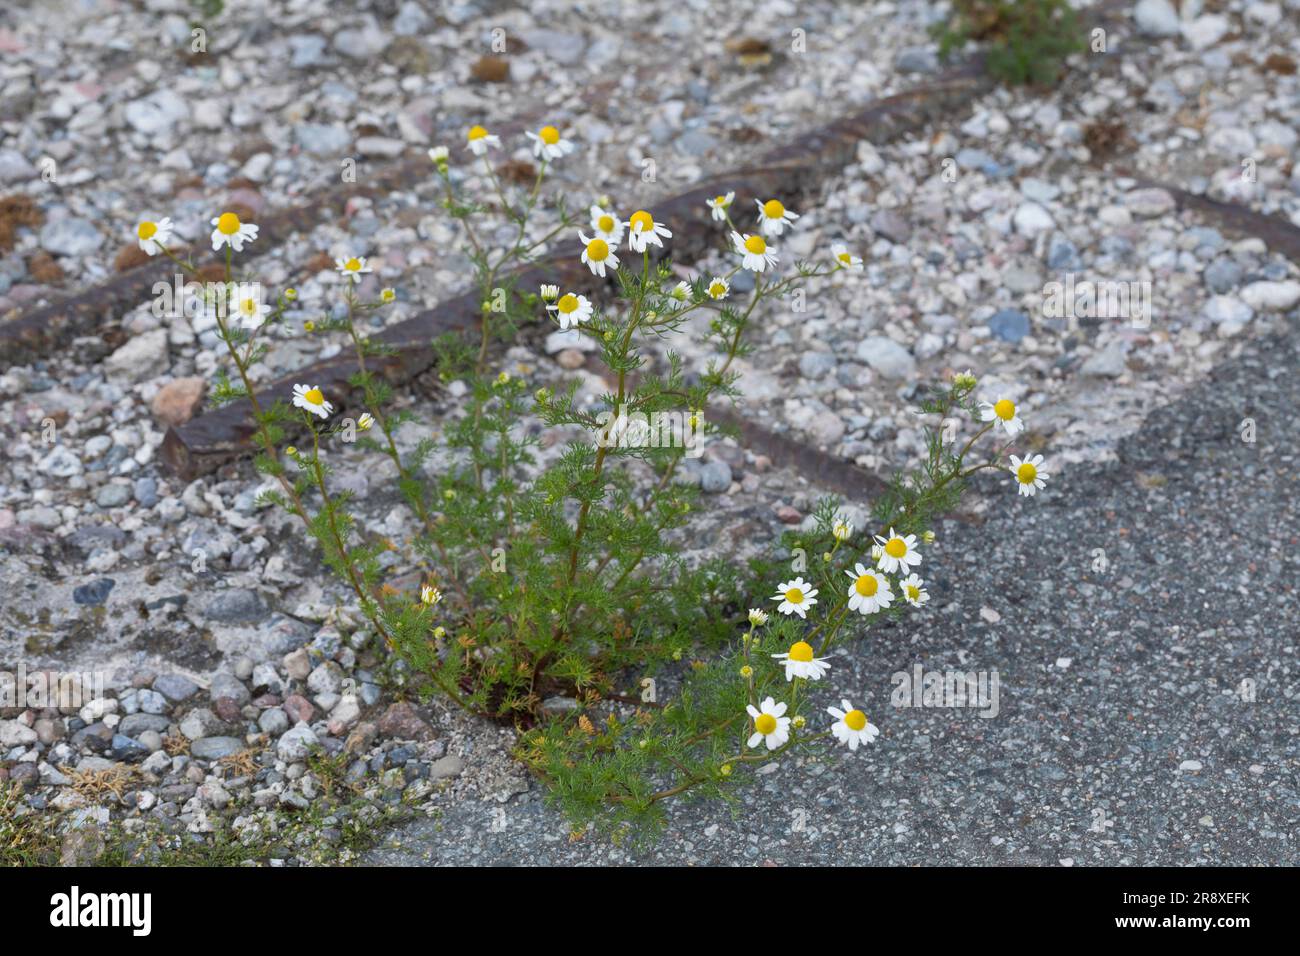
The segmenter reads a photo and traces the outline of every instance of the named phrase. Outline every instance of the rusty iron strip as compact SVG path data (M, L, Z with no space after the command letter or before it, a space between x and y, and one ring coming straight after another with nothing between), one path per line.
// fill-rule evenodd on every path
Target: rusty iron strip
M801 143L772 149L752 167L709 175L689 190L653 204L657 218L673 224L674 236L664 253L691 256L703 252L717 231L704 202L723 187L735 191L738 205L769 196L807 194L830 172L840 169L855 157L858 141L883 144L963 107L992 85L975 61L923 87L876 101L858 112L801 137ZM190 480L252 450L250 442L254 429L249 419L249 402L239 401L200 416L166 433L161 457L183 479ZM424 311L375 335L376 340L394 351L379 367L394 385L411 379L432 365L431 341L444 333L478 328L480 301L472 291ZM353 391L347 381L356 366L339 357L311 364L258 390L268 403L288 394L293 384L308 381L343 399ZM571 285L592 279L575 255L552 256L515 274L517 286L528 289L543 281ZM749 422L743 429L759 444L790 460L793 443ZM845 463L821 452L809 452L823 457L812 470L839 475ZM865 472L850 465L859 489L871 480Z

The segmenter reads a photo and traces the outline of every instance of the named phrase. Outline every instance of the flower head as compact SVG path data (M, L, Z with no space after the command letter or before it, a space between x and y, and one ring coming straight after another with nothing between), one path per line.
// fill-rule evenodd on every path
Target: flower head
M467 132L467 146L472 153L477 156L484 156L489 148L498 149L502 146L499 136L489 134L487 130L481 125L474 125Z
M367 412L363 412L356 421L356 428L361 431L368 431L374 426L374 418Z
M893 594L888 579L875 570L858 563L853 571L846 571L847 576L852 580L849 592L849 610L860 612L864 617L889 606L893 600Z
M728 296L730 289L728 281L722 277L714 277L710 281L707 287L707 292L710 297L715 300L720 300L724 299Z
M649 245L662 246L661 237L671 238L672 233L660 223L655 222L651 214L644 210L637 210L630 218L626 224L629 230L629 246L633 252L645 252Z
M770 655L775 659L784 661L785 674L788 682L797 677L813 680L820 680L831 667L824 659L815 658L812 646L804 641L800 640L791 645L787 653Z
M625 226L624 222L620 220L614 212L606 209L597 203L590 207L590 224L595 236L604 240L611 246L617 246L621 240Z
M768 620L769 615L763 610L756 608L751 608L748 613L748 620L752 626L757 627L764 625Z
M295 384L293 388L293 405L305 410L322 418L327 418L333 411L333 405L326 400L321 390L314 386Z
M963 372L955 375L953 381L955 387L963 389L973 389L977 383L976 377L968 369Z
M779 585L778 592L772 599L781 602L778 607L778 611L783 614L796 614L801 618L805 618L808 609L817 603L815 597L819 592L800 577L793 580Z
M837 719L831 728L832 735L839 741L848 745L850 751L856 751L859 745L871 743L879 734L879 729L870 723L862 711L854 708L849 700L841 699L842 708L828 707L826 712Z
M394 288L389 287L382 290L380 295L381 301L387 304L396 300L396 292Z
M428 149L427 154L432 162L438 167L439 171L445 171L449 160L449 148L445 146L436 146Z
M581 259L591 269L592 273L601 277L605 277L607 268L618 269L619 261L608 242L598 237L589 239L583 233L579 231L579 239L584 244L584 248Z
M832 526L832 533L835 539L841 542L845 541L852 536L854 529L852 522L847 517L840 515L835 515Z
M770 267L774 267L778 259L775 250L769 246L764 238L759 235L742 235L733 231L732 240L737 251L742 257L742 267L759 274Z
M921 563L922 557L916 549L916 535L899 536L891 526L888 537L874 536L880 548L880 553L877 559L878 567L887 573L906 572L913 566Z
M909 605L919 608L929 600L928 590L925 589L923 580L917 574L913 573L899 581L900 592L903 598Z
M1017 482L1019 494L1023 496L1034 496L1037 490L1045 487L1046 480L1051 477L1049 473L1043 470L1044 458L1040 455L1029 456L1022 460L1014 455L1010 455L1010 469Z
M755 731L748 739L747 746L753 748L764 742L769 751L775 750L788 742L790 719L783 716L788 708L785 702L778 703L770 696L763 700L759 708L747 704L746 710L753 722Z
M550 161L571 153L574 148L574 143L562 137L560 132L554 125L545 125L537 133L527 132L526 136L533 141L534 156Z
M365 274L370 274L374 270L368 265L365 257L352 257L346 258L338 257L336 261L336 270L340 275L354 283L359 283Z
M151 257L162 251L171 240L174 229L173 221L167 216L155 222L146 220L139 223L136 230L139 248Z
M425 585L421 591L421 601L424 605L431 606L435 605L442 600L442 595L438 588L430 585Z
M729 208L734 200L735 196L734 190L723 195L719 195L712 199L706 200L706 205L710 208L712 217L716 221L726 221Z
M593 307L589 300L584 296L566 293L554 303L547 306L548 311L552 312L558 320L562 330L576 328L579 324L590 320L593 313Z
M981 402L979 406L982 420L986 422L992 421L1001 423L1009 436L1014 436L1024 429L1024 424L1019 416L1017 406L1009 399L1003 398L993 403Z
M755 200L759 210L759 219L760 231L767 236L780 236L787 225L791 225L799 216L786 208L779 200L771 199L766 202Z
M545 302L553 302L559 297L559 289L558 285L550 284L542 284L540 287L540 297Z
M234 212L224 212L218 217L211 219L211 225L215 227L211 235L213 250L218 252L223 245L227 245L235 252L241 252L244 242L251 242L257 238L259 227L254 224L243 224Z
M863 260L859 257L852 254L844 244L836 244L832 246L832 254L836 262L837 267L860 272L863 268Z
M259 328L271 311L270 305L262 301L261 285L257 283L236 284L231 282L228 288L228 313L238 319L242 328L250 330Z
M687 281L682 280L669 292L669 296L675 300L681 302L686 302L692 297L692 287Z

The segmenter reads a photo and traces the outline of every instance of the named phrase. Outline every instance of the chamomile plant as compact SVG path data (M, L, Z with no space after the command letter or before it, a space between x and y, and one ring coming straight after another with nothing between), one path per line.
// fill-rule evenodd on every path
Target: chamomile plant
M779 246L801 217L774 196L741 213L730 191L708 201L723 264L684 280L663 257L675 227L644 208L625 213L604 196L575 217L561 198L544 207L548 171L577 148L558 125L527 134L535 164L523 185L509 186L493 161L503 139L479 124L466 133L467 164L457 169L446 146L428 151L441 205L464 243L482 313L475 333L443 336L430 345L436 373L449 387L439 435L398 404L382 372L390 349L368 330L397 292L362 295L377 267L362 249L334 258L334 306L298 330L284 327L294 289L263 305L235 271L235 256L259 238L257 226L228 211L212 218L211 248L224 258L224 285L206 298L228 356L211 393L216 404L247 400L260 453L255 463L276 485L263 496L299 517L330 568L350 589L364 621L429 693L439 693L474 714L511 722L522 731L516 754L542 778L577 827L595 823L619 832L661 820L663 800L676 795L724 794L761 764L795 749L869 746L881 732L837 680L836 648L875 621L925 610L927 530L934 516L953 507L974 472L1007 467L1004 447L972 465L973 446L999 427L1011 439L1023 425L1013 404L999 396L977 405L974 378L964 374L929 398L922 410L941 419L963 410L975 421L977 433L960 449L932 429L923 468L894 482L874 505L875 529L856 528L832 501L817 507L814 532L782 540L790 554L819 553L823 559L781 570L775 562L687 561L679 543L699 508L698 490L677 478L685 459L719 431L709 409L739 396L736 360L750 351L746 335L764 311L814 277L857 282L862 260L837 244L812 263L792 262ZM554 388L527 381L525 369L497 367L499 348L530 322L581 338L601 363L608 391L593 403L576 381ZM371 531L354 515L351 495L332 475L340 441L386 460L409 513L401 541ZM346 348L353 369L346 383L302 380L267 401L256 389L256 369L276 328ZM171 222L141 223L139 248L198 272L170 248ZM1012 460L1011 475L1024 496L1043 488L1049 472L1036 457ZM713 357L694 369L671 347L675 338L703 334ZM542 452L542 427L573 436L567 445ZM644 694L645 680L675 689L670 700ZM635 422L667 423L648 441ZM545 263L571 256L573 261L548 276ZM521 287L521 276L541 274L541 286Z

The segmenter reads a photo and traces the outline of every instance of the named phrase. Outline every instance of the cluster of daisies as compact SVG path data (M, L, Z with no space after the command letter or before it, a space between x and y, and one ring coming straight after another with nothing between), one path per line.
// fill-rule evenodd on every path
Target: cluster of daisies
M930 599L924 582L914 570L922 561L915 535L900 535L891 528L888 536L876 536L871 551L874 567L869 567L858 561L853 569L845 572L851 582L848 588L848 609L867 616L891 606L898 596L911 605L919 608ZM800 577L779 585L777 594L771 599L779 602L778 612L806 618L807 611L816 604L819 590ZM852 524L843 518L837 518L833 526L833 534L840 542L852 536ZM887 575L897 575L897 591Z

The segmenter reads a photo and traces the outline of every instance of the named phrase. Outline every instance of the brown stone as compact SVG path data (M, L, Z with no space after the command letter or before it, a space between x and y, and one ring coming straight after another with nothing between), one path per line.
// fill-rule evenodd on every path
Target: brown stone
M114 260L114 266L117 272L126 272L150 262L150 256L142 250L135 241L121 247Z
M482 82L499 83L506 82L509 77L509 61L503 58L494 56L483 56L472 65L471 74L474 79Z
M185 377L176 379L161 388L151 401L151 410L156 418L167 425L178 426L190 420L201 406L206 384L202 377Z
M310 723L314 713L314 706L301 695L293 694L288 697L282 706L292 723L296 724L300 722Z
M56 285L64 279L64 272L49 253L42 251L33 254L28 263L28 271L35 281L44 285Z
M433 733L427 722L422 718L414 706L408 702L400 702L390 705L378 722L378 729L384 736L404 740L421 740L432 739Z

